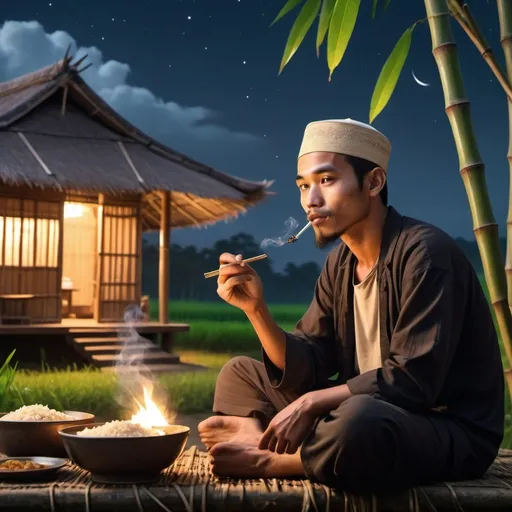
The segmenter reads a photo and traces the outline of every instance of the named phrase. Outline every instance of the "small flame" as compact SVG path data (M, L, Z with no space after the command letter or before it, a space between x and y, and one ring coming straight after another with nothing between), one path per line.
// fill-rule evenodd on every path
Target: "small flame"
M164 427L169 425L165 417L151 397L152 393L145 385L143 388L145 407L135 399L140 410L132 416L131 421L140 425L146 428Z

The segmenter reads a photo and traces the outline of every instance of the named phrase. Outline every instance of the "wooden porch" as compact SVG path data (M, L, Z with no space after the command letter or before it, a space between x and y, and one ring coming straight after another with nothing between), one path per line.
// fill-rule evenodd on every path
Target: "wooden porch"
M53 335L84 334L96 331L103 332L107 330L116 332L127 328L127 324L123 322L98 322L93 319L88 318L84 319L80 318L63 318L61 322L55 323L25 324L0 324L0 336L9 335ZM177 333L189 331L190 325L183 323L171 323L157 321L135 322L131 325L140 335L151 334L173 335Z
M182 323L165 323L153 321L137 322L129 325L123 322L97 322L92 319L67 318L58 323L14 325L0 325L1 350L7 353L14 348L22 359L35 363L34 359L38 357L38 350L42 349L51 360L55 360L57 355L67 360L68 364L78 363L99 368L103 371L127 372L132 371L149 371L153 373L165 373L200 370L205 368L186 364L180 361L179 355L173 352L173 343L175 335L189 330L189 325Z

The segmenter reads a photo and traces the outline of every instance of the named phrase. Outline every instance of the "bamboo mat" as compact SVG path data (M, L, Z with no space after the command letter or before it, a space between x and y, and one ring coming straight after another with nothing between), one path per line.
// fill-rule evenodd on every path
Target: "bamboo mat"
M35 483L0 482L0 509L8 511L35 510L86 512L114 512L118 510L140 512L184 512L256 510L331 512L337 511L358 512L390 511L397 512L486 510L512 510L512 450L501 450L499 456L484 478L465 482L446 483L412 489L404 492L358 496L333 490L324 486L301 479L294 480L276 479L219 479L211 473L206 453L193 446L184 452L172 467L163 472L159 480L150 485L105 485L92 483L89 473L70 463L59 471L54 481Z

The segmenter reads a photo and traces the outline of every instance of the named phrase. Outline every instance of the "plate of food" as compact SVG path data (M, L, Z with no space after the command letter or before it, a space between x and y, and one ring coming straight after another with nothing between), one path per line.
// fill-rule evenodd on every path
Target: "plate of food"
M31 480L50 477L59 469L63 467L71 461L65 458L41 457L26 457L8 457L0 458L0 481L8 479L25 480Z

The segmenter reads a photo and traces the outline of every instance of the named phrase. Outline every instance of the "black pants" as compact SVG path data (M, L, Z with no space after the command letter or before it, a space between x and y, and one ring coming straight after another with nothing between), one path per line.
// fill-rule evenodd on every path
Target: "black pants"
M419 415L367 395L355 395L319 420L301 448L301 458L308 478L332 487L354 492L375 491L382 489L397 489L432 483L476 478L482 476L497 455L497 449L475 435L458 423L440 415ZM247 357L235 357L224 366L219 375L216 387L213 410L217 414L247 417L255 416L261 419L264 428L276 413L299 397L295 393L278 391L271 385L263 363Z

